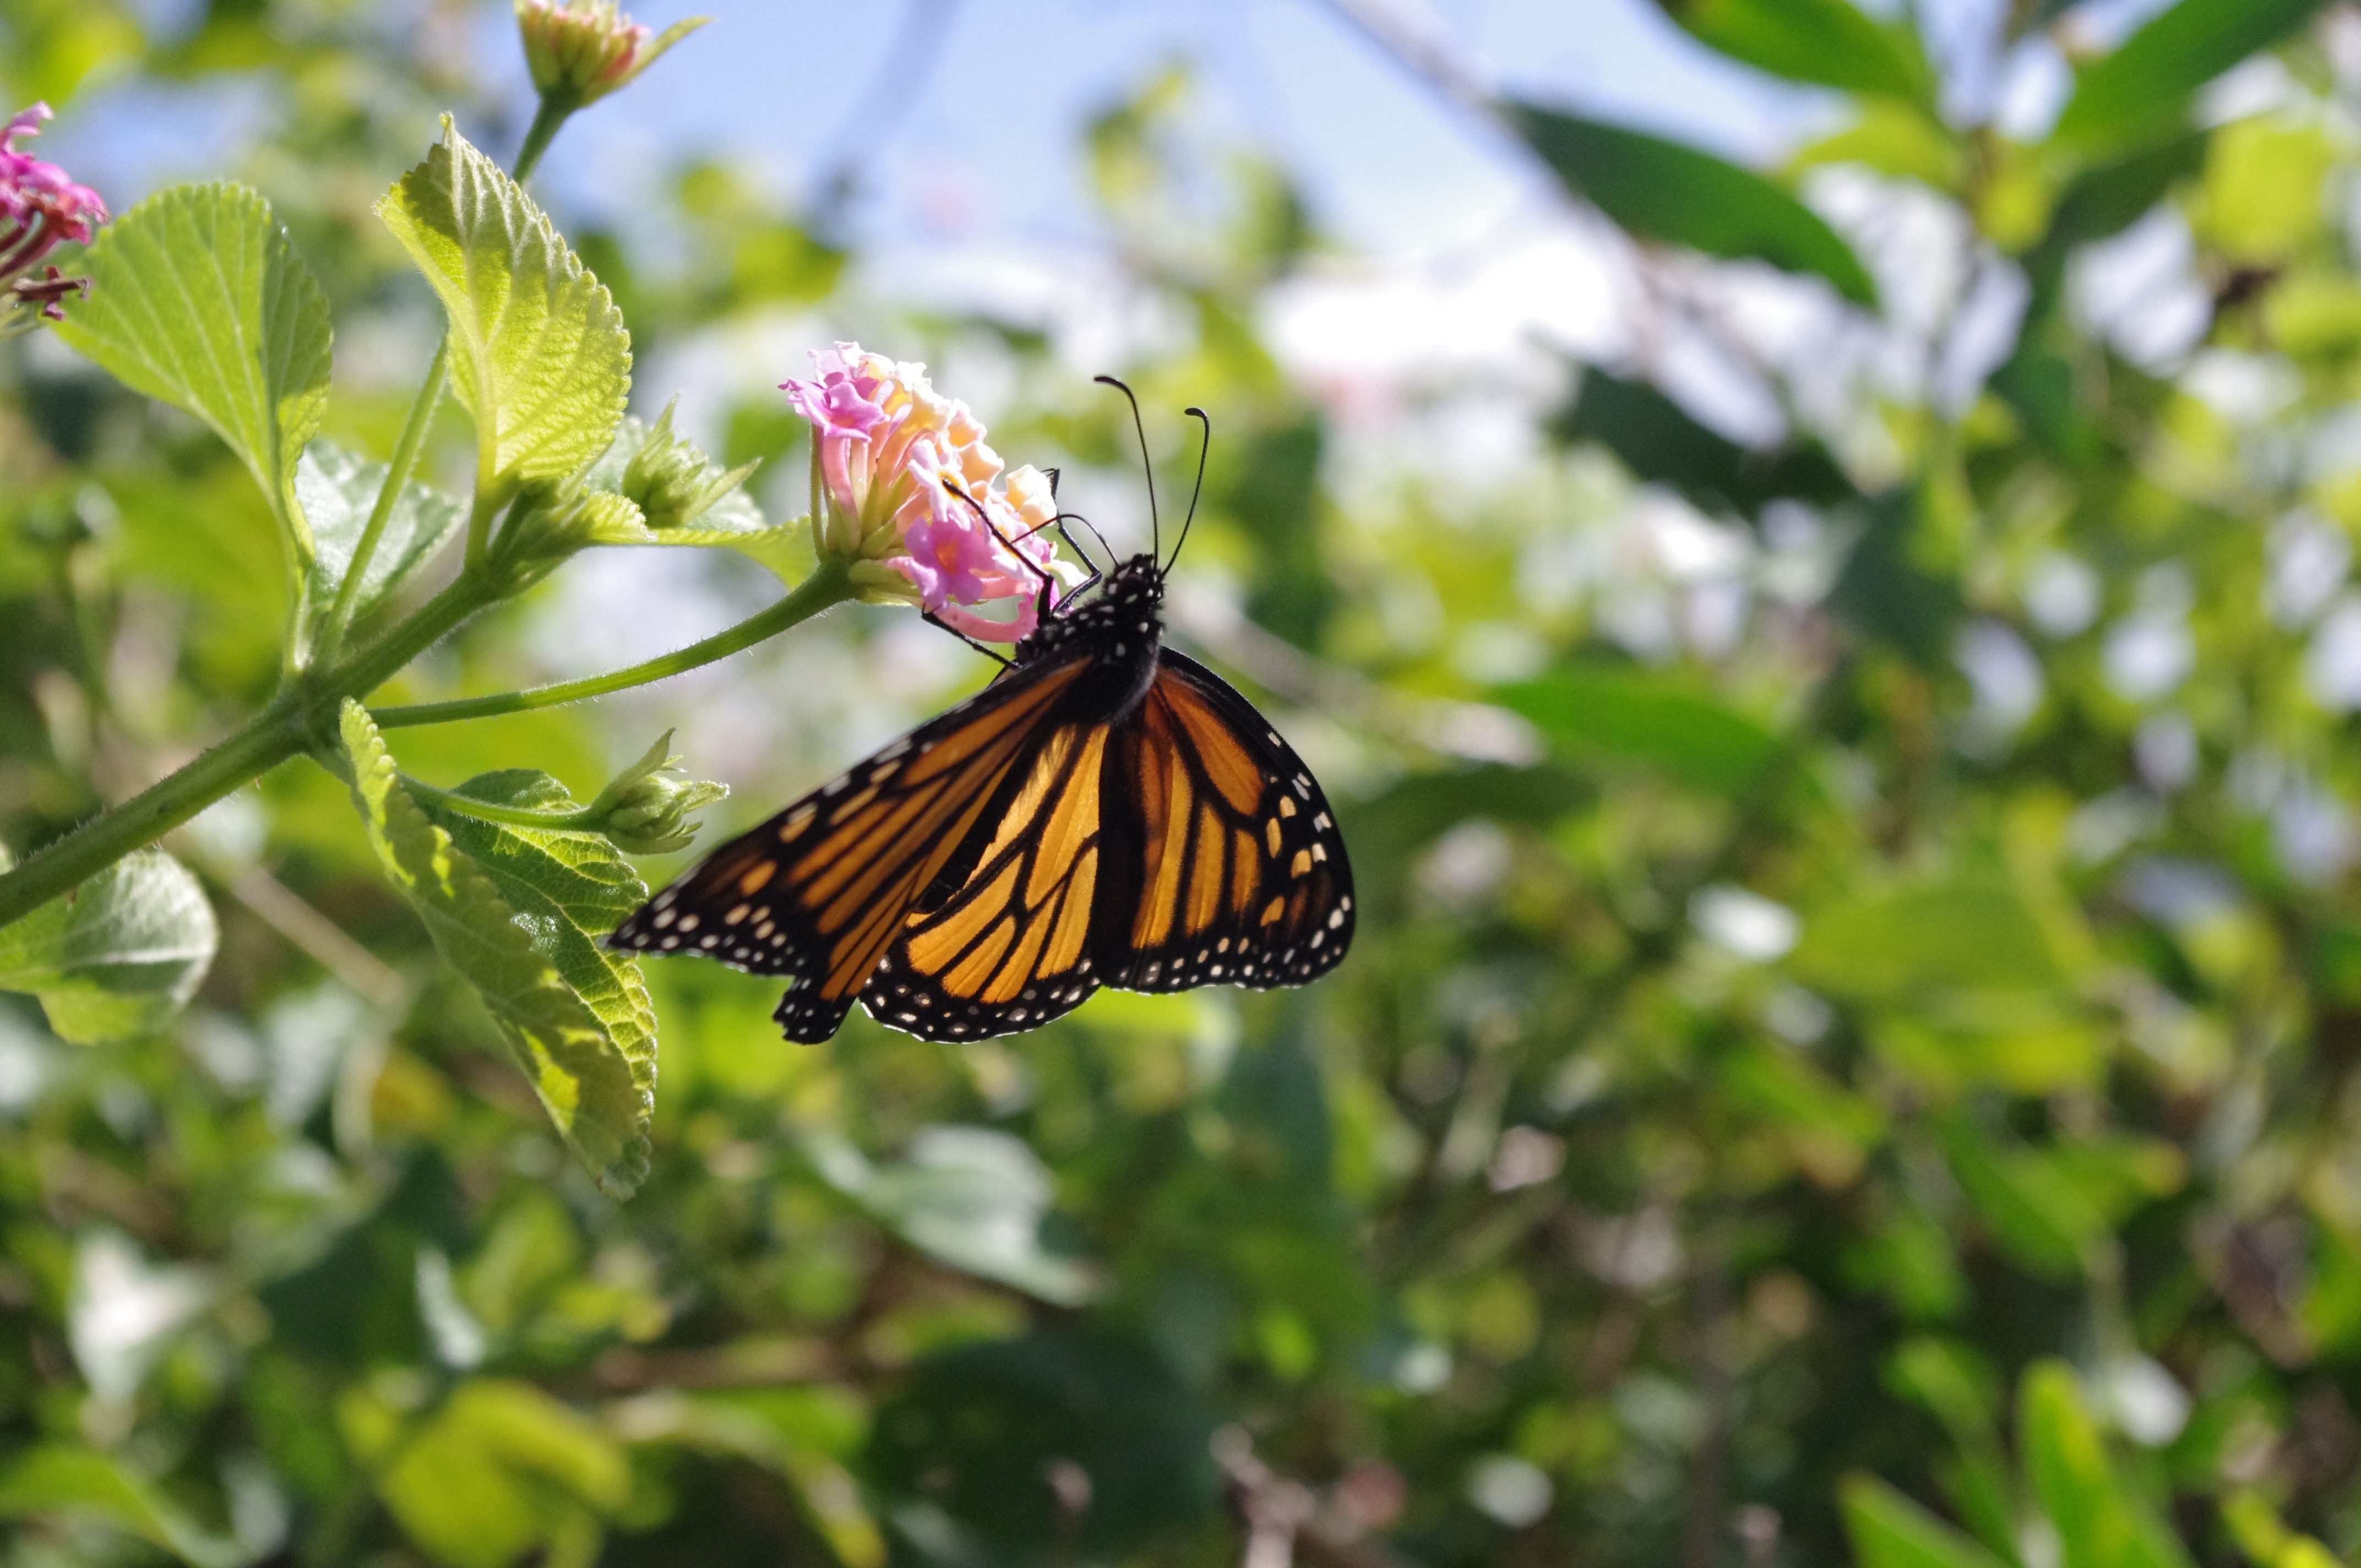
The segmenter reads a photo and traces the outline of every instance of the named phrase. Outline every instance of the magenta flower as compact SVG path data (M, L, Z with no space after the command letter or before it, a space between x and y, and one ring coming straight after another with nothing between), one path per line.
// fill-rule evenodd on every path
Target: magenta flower
M17 140L33 136L52 113L45 103L38 103L16 115L0 132L0 295L7 309L0 317L0 330L42 318L63 319L60 302L68 293L87 292L87 279L63 277L56 267L46 267L38 278L28 276L60 241L88 242L109 214L95 192L72 182L62 170L16 148ZM16 318L16 307L28 303L37 306L36 317Z
M816 377L782 383L796 411L812 425L814 440L815 539L821 555L848 562L862 596L877 602L917 602L947 623L978 640L1016 641L1036 627L1045 583L1052 598L1079 579L1077 569L1057 558L1054 536L1044 530L1056 512L1045 478L1028 466L1003 476L1003 462L984 441L984 427L962 403L936 395L920 365L894 362L849 342L815 353ZM1014 618L1001 620L977 612L1002 600L1013 605Z

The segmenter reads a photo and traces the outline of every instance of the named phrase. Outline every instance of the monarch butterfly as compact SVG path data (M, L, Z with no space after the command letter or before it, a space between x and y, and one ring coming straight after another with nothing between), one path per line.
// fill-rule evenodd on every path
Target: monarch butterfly
M750 972L789 977L775 1015L788 1039L815 1044L833 1036L857 997L878 1022L926 1039L968 1041L1033 1028L1071 1011L1101 986L1162 993L1217 981L1259 989L1304 983L1335 967L1356 929L1352 874L1329 804L1307 768L1247 700L1200 663L1160 644L1166 563L1155 548L1116 565L1053 609L1044 582L1039 623L991 685L724 846L630 916L609 939L615 948L708 956Z

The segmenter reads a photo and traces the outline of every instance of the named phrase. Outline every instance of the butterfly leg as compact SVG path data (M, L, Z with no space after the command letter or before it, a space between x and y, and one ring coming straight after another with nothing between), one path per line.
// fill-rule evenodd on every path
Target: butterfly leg
M973 650L994 659L1005 668L1014 668L1014 662L992 647L960 630L930 611L924 611L921 616L927 622L958 638Z

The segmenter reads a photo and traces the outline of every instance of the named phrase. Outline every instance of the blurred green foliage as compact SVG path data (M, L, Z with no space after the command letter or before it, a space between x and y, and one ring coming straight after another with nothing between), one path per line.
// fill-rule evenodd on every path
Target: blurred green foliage
M1309 992L1107 995L1036 1035L952 1048L854 1022L825 1048L778 1041L773 984L686 962L628 975L573 939L681 861L632 868L600 841L386 805L366 721L348 725L353 781L295 760L179 835L144 857L0 938L0 1553L9 1563L1265 1563L1864 1564L1864 1568L2315 1568L2361 1553L2361 906L2355 898L2361 596L2346 586L2361 513L2361 280L2353 17L2307 3L2181 0L2077 69L2056 133L2029 140L1972 120L1904 9L1665 0L1682 27L1746 67L1829 88L1852 117L1770 174L1539 105L1500 106L1543 169L1642 241L1628 259L1657 289L1771 289L1819 313L1829 352L1747 362L1783 429L1744 441L1698 416L1665 356L1574 368L1510 480L1478 489L1389 463L1278 362L1256 323L1322 247L1307 204L1268 161L1193 137L1185 73L1148 81L1078 148L1124 275L1166 325L1128 376L1152 409L1204 404L1221 427L1177 619L1323 766L1365 901L1354 959ZM163 772L269 696L289 586L254 469L320 516L391 449L434 330L428 293L368 208L455 114L491 148L522 129L452 41L483 18L456 3L389 25L316 0L214 0L175 33L110 0L0 0L0 82L69 115L113 82L260 81L278 115L247 166L318 279L338 331L335 393L306 465L156 405L45 339L0 345L0 839L21 854ZM862 255L723 159L677 168L645 231L564 228L629 325L642 418L679 389L647 379L661 352L832 331L1001 379L995 447L1111 492L1129 428L1033 324L868 299ZM390 732L405 770L478 800L571 805L664 729L617 707ZM844 706L916 717L978 677L899 658L893 611L799 627L726 695L746 723L835 679ZM566 574L437 649L385 694L416 702L543 679ZM765 459L762 502L706 527L789 578L803 563L763 528L800 510L800 433L768 390L731 394L713 418L723 464ZM634 1053L567 1131L637 1194L602 1192L520 1072L589 1029ZM799 706L730 805L746 822L851 758L851 732ZM457 514L424 488L396 514L412 549L368 594L409 603ZM1963 262L1935 307L1878 221L1929 214ZM715 550L702 570L716 625L772 589L754 563ZM214 959L135 937L203 892L219 926ZM1990 24L2010 38L2082 38L2072 5L2020 3ZM430 434L432 480L473 466L467 422L450 410ZM1838 350L1876 308L1884 358L1850 380ZM493 872L438 882L437 828ZM653 1124L633 1138L653 1018ZM2178 292L2135 275L2160 244Z

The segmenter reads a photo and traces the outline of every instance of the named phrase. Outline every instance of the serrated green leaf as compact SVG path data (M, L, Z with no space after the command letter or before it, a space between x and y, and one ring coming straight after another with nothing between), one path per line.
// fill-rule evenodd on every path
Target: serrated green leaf
M313 546L292 488L298 456L319 425L330 382L331 327L326 300L262 196L241 184L216 183L172 187L143 201L100 233L84 259L92 288L57 329L66 341L132 389L182 409L214 428L249 469L293 540L300 560L309 563Z
M349 699L342 708L341 735L352 771L352 793L382 867L424 923L439 953L478 990L559 1131L585 1165L611 1193L627 1196L645 1173L652 1093L589 1003L573 990L496 882L401 787L392 761L366 710Z
M317 551L312 567L311 600L317 606L332 603L390 470L387 465L370 461L324 440L316 440L304 451L295 474L296 493L313 532ZM390 512L354 606L356 620L397 590L434 558L464 521L467 510L460 502L421 483L407 484Z
M2002 1560L1885 1483L1872 1476L1858 1475L1847 1478L1839 1492L1846 1531L1861 1568L2004 1568Z
M2320 9L2322 0L2180 0L2134 32L2120 47L2085 68L2052 134L2055 141L2087 151L2120 147L2170 132L2183 123L2190 96L2249 56L2274 44L2305 23Z
M226 1568L247 1559L236 1543L206 1536L145 1486L128 1476L106 1455L77 1445L54 1443L27 1449L0 1469L0 1519L67 1519L102 1522L160 1547L199 1568Z
M195 876L159 848L137 850L75 889L0 930L0 989L37 995L55 1033L67 1040L87 1043L137 1035L155 1029L183 1006L205 975L218 943L214 916ZM0 872L9 868L9 858L0 850Z
M1818 275L1851 302L1874 308L1876 286L1845 241L1803 203L1763 176L1690 147L1643 133L1511 102L1505 105L1510 122L1573 193L1586 199L1634 237L1680 245L1718 258L1760 259L1789 271Z
M1658 0L1663 9L1689 35L1727 56L1785 79L1869 94L1885 94L1923 102L1931 101L1935 81L1914 31L1905 24L1882 25L1845 0Z
M479 491L494 502L506 501L522 483L572 478L608 447L624 409L631 370L630 336L607 289L589 273L523 190L457 133L446 115L444 139L377 204L376 211L441 297L450 322L452 388L478 425Z
M653 1107L656 1058L656 1020L639 966L629 954L608 949L602 938L648 899L648 888L605 838L584 833L547 832L484 821L426 802L421 807L499 888L568 987L592 1010L629 1064L641 1102ZM534 769L487 773L463 784L454 793L490 804L529 810L570 812L581 809L556 780Z

